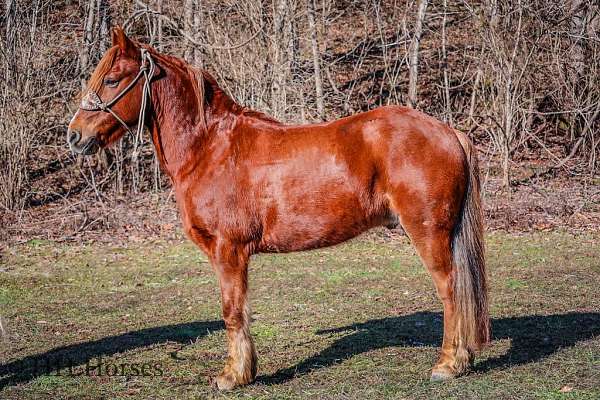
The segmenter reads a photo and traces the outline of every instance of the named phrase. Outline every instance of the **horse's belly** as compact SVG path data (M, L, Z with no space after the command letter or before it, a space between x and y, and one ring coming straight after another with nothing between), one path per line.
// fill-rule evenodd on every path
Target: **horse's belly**
M356 236L371 227L366 224L362 224L359 226L353 226L352 229L337 229L330 226L324 227L308 227L304 226L300 229L293 227L290 229L276 229L263 236L259 246L259 252L289 252L307 250L330 246L341 243Z
M270 209L270 215L263 225L263 233L259 248L260 252L288 252L313 249L337 244L354 237L374 226L385 224L388 218L385 212L368 208L356 198L351 197L345 198L329 198L325 197L299 200L295 207Z

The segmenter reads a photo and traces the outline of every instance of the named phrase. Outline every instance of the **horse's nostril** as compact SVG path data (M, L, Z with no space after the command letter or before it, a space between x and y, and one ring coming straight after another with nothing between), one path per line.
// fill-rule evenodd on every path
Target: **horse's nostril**
M68 136L68 143L72 145L78 143L81 137L81 134L77 131L69 131Z

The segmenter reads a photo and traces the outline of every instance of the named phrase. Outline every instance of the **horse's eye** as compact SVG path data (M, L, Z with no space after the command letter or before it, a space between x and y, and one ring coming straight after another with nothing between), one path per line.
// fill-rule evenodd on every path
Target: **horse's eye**
M109 87L116 87L120 81L113 79L108 78L104 80L104 84Z

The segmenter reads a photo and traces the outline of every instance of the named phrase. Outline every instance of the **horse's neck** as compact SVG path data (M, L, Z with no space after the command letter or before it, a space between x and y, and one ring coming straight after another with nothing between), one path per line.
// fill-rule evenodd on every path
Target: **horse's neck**
M154 112L150 124L150 129L157 154L163 168L176 183L178 177L185 174L186 170L201 162L203 157L210 157L208 149L210 140L215 140L215 130L222 125L221 120L232 119L240 107L218 88L206 87L203 94L208 98L197 101L192 82L193 77L187 74L181 74L178 70L165 68L166 72L166 77L153 83L152 104Z

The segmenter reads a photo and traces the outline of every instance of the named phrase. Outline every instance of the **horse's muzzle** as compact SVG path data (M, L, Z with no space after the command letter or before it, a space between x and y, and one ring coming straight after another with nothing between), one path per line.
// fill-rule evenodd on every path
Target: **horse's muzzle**
M86 155L91 155L97 153L100 147L99 144L94 136L90 137L82 144L81 133L77 131L69 130L67 136L67 141L71 150L76 153Z

